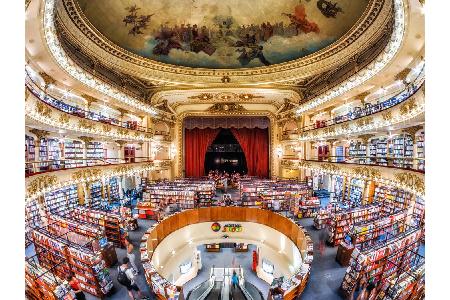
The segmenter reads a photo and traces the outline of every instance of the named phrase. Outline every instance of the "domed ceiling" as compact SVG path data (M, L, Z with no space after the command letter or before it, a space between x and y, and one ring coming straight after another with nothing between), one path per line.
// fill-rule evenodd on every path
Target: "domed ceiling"
M345 34L356 23L367 7L369 0L235 0L78 0L81 9L86 17L100 33L117 45L140 56L160 62L179 66L221 69L228 68L249 68L277 64L297 59L329 46Z

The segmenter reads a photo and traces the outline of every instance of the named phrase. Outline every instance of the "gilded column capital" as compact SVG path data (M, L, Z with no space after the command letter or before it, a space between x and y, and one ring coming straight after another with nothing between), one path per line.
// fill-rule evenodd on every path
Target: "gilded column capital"
M48 137L49 132L47 131L34 128L29 131L34 134L37 138L38 140L42 140L41 139L46 137L47 135Z
M86 145L93 141L94 139L94 138L86 136L81 136L77 138L79 139L85 143Z

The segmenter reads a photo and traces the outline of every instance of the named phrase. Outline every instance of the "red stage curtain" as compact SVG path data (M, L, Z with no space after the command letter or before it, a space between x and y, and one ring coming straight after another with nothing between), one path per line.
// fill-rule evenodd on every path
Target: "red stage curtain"
M249 176L256 176L260 177L267 178L269 174L269 143L268 130L266 129L254 128L250 129L246 128L230 128L234 136L235 136L244 152L246 159L247 167Z
M204 175L204 167L206 152L208 147L214 140L220 131L219 127L218 129L204 128L206 129L193 128L195 129L185 129L185 177L200 177Z

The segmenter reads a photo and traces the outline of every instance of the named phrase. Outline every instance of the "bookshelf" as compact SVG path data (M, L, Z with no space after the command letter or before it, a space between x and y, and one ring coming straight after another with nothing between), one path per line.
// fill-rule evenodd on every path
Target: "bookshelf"
M60 278L54 275L50 270L57 268L60 268L60 265L52 263L51 265L51 269L44 268L39 262L37 256L32 257L27 259L25 263L25 285L26 283L25 292L26 298L32 300L75 300L75 296L71 296L73 292L68 283Z
M40 228L39 230L33 230L33 240L36 248L36 252L40 263L47 264L52 272L59 277L64 278L71 272L75 274L75 276L80 282L80 287L85 291L95 296L102 298L111 290L113 284L100 253L84 246L79 245L61 237L54 236L49 232ZM52 269L51 263L56 263L61 267Z
M315 217L318 213L321 207L319 198L317 197L307 197L309 198L299 200L298 212L299 210L298 217L301 218L311 218Z
M90 184L90 196L91 198L90 205L92 208L96 208L101 206L102 196L102 185L101 181L96 181Z
M363 196L365 184L365 181L359 179L354 178L350 179L348 184L346 184L345 192L343 200L344 203L349 205L351 207L357 207L361 205L362 203Z
M413 168L413 162L412 158L413 158L414 147L413 138L408 134L401 134L391 139L389 146L389 156L393 158L393 164L395 167L406 168ZM407 160L405 158L411 158Z
M78 191L76 185L72 185L65 188L59 189L45 194L44 199L45 207L46 211L53 214L62 215L66 214L71 208L78 206Z
M31 162L36 160L35 157L35 145L34 138L30 136L25 135L25 161L27 162ZM31 164L27 164L25 170L27 175L33 173L33 165Z
M357 246L360 250L365 249L372 246L377 244L379 239L383 240L386 234L396 235L404 231L405 227L407 224L407 211L404 211L394 214L367 222L358 223L351 226L349 231L349 235L351 238L352 244Z
M65 168L71 168L80 167L84 165L84 161L82 160L84 156L84 148L82 142L73 140L65 140L64 143L64 157L65 159L69 159L71 160L65 162Z
M97 159L102 159L104 158L104 154L103 145L101 142L89 142L86 147L86 151L87 165L90 166L95 165Z
M328 234L329 232L328 241L329 243L335 246L339 245L349 231L351 225L361 222L366 221L370 221L378 218L380 211L380 205L368 205L368 206L345 210L334 213L331 214L330 221L328 225Z
M87 223L104 227L105 233L107 238L109 242L113 243L117 247L122 247L123 241L123 230L122 228L123 220L119 214L97 210L91 208L81 207L77 207L69 213L68 217L74 220L82 221Z
M378 138L380 139L375 139L376 145L376 164L378 165L387 166L388 164L387 158L388 154L388 142L386 138Z
M376 186L374 193L374 202L381 204L382 214L385 215L390 215L409 208L412 198L411 194L400 189L393 188L385 186Z
M111 202L115 202L120 200L119 187L117 177L111 177L109 181L109 199Z
M388 237L380 242L375 246L361 251L357 248L353 251L351 259L342 283L341 288L345 296L348 297L360 278L364 275L368 278L372 278L382 282L392 276L396 276L399 271L410 265L414 257L414 251L418 246L418 242L421 237L421 230L412 228L403 233Z
M333 194L334 199L338 202L342 202L342 201L344 197L344 184L345 178L344 176L340 176L334 175L336 176L333 176L334 181L333 186L334 196Z
M359 141L355 142L351 142L350 144L349 151L349 156L350 156L356 160L354 161L361 164L365 164L366 163L367 149L367 145L366 145Z
M317 230L323 229L325 228L327 223L330 218L330 214L327 210L321 209L320 209L314 218L314 228L319 229Z
M425 133L426 132L422 131L416 136L416 138L417 156L415 157L420 158L424 160L418 160L418 166L417 164L418 170L424 171L425 169Z

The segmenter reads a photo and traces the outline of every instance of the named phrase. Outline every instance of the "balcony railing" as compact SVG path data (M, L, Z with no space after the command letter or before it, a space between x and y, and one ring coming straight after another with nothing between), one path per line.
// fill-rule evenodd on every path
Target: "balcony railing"
M334 117L327 120L318 121L315 123L302 127L298 131L302 132L326 127L358 119L364 117L386 110L395 106L403 102L408 99L424 86L424 81L424 67L423 67L414 81L410 83L399 93L395 92L394 96L388 96L389 98L376 104L372 104L368 103L364 108L356 108L348 113L346 114ZM283 132L283 135L296 134L299 132L295 131ZM387 96L385 94L384 98Z
M117 126L128 129L135 130L143 132L151 132L151 129L138 125L137 125L136 121L131 121L121 122L117 119L105 116L100 113L95 112L88 110L83 109L76 106L70 105L64 102L53 97L44 91L27 75L26 88L34 95L39 99L54 108L60 111L79 117L103 123Z
M35 161L25 162L25 173L26 177L43 173L48 172L71 169L76 168L80 168L96 166L103 166L119 164L136 163L151 162L155 161L147 157L125 157L124 159L116 158L85 158L67 159L49 160Z
M425 173L425 159L423 158L392 157L380 156L325 156L321 157L315 157L306 159L305 161L322 162L328 162L341 164L366 165L386 167L393 168L397 168L420 172L421 173ZM295 161L299 159L293 158L285 158L283 159Z

